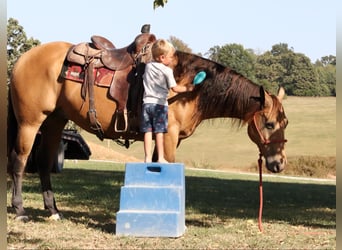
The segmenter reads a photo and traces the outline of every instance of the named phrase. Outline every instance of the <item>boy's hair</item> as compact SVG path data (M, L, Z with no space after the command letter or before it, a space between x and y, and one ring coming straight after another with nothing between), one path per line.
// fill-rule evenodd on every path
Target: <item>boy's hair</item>
M175 51L175 49L173 45L171 43L164 39L159 39L153 44L152 49L152 55L154 59L154 60L158 60L161 55L165 55L169 53L171 51Z

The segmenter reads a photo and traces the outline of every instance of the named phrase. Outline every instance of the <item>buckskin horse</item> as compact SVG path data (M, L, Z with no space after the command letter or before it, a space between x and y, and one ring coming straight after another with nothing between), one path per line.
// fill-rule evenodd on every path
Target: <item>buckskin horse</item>
M41 142L37 160L45 209L49 209L52 219L60 219L60 214L56 205L50 178L50 171L55 153L58 147L62 131L67 121L72 120L83 129L96 135L101 139L143 140L143 136L139 131L138 120L141 101L141 79L145 63L151 59L150 46L156 39L154 35L147 32L139 35L131 45L117 50L114 45L100 37L93 37L91 46L82 44L78 47L66 42L52 42L35 47L23 54L14 67L9 88L8 123L8 171L12 178L12 205L15 209L17 220L27 220L22 199L22 183L26 162L31 150L37 132L41 131ZM222 117L229 117L237 121L238 126L247 125L248 136L256 144L265 160L267 169L275 173L283 170L287 162L285 152L285 131L287 120L282 104L284 90L280 88L277 96L270 94L261 87L230 68L193 54L176 51L174 58L174 74L177 84L190 84L199 72L205 72L205 79L190 92L178 94L169 91L169 119L168 132L165 136L165 159L174 163L176 149L182 140L192 135L196 128L203 120ZM83 77L83 83L68 79L66 75L76 73L67 71L75 65L82 65L80 73ZM111 69L102 76L112 79L109 86L101 86L94 83L100 69ZM75 59L65 59L74 56L82 56ZM119 116L116 111L120 106L121 112ZM121 125L116 124L118 120Z

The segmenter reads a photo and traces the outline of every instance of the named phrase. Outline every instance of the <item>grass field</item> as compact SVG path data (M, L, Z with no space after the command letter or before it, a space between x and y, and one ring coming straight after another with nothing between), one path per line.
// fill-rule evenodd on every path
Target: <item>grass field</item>
M249 168L251 165L255 165L258 157L258 150L256 146L248 137L246 127L238 128L231 126L230 120L226 119L215 119L217 120L205 121L198 127L193 135L182 142L177 151L176 157L176 161L183 162L188 166L201 168L222 169L238 168L243 169ZM336 157L336 98L328 97L321 98L309 97L305 98L301 97L287 97L283 102L286 114L289 120L289 124L286 130L286 137L289 141L286 145L286 151L291 164L291 160L298 161L298 157L308 156L315 157ZM143 146L141 142L134 142L129 149L117 145L115 142L108 140L101 142L93 135L83 132L87 141L99 144L120 153L140 159L143 159ZM107 159L111 157L109 156L98 154L93 148L95 158Z
M121 237L115 235L116 213L119 209L119 197L124 178L124 164L103 163L87 161L68 161L62 174L53 174L53 181L57 202L65 219L58 221L49 221L48 212L43 210L42 198L37 174L27 174L23 187L26 210L30 217L30 222L23 223L15 221L12 209L8 205L7 226L8 249L336 249L336 185L334 181L298 180L270 177L264 176L264 188L263 233L259 233L257 219L259 203L258 186L258 177L253 175L245 175L221 172L193 170L186 170L186 222L187 229L184 235L178 238L159 238ZM10 196L8 191L8 204L10 204Z
M230 122L225 120L204 122L196 131L194 135L182 143L177 152L177 161L186 163L186 232L181 238L146 238L120 237L115 235L116 213L119 209L119 197L124 178L124 164L103 163L90 161L66 161L63 173L54 175L52 180L59 208L66 219L57 222L48 220L48 211L44 211L38 175L34 174L27 174L23 186L25 209L30 216L30 221L26 223L16 223L10 204L10 182L8 178L7 203L7 236L9 249L336 249L336 180L288 179L282 175L264 176L264 204L263 221L264 233L260 233L257 226L258 202L258 176L251 174L239 174L240 170L247 170L257 163L258 152L257 147L248 139L245 126L239 130L230 127ZM284 105L289 121L286 136L288 140L286 147L289 160L289 167L295 165L303 170L303 175L316 176L307 173L315 169L323 170L328 164L336 173L336 98L302 98L290 97L284 100ZM82 132L93 152L92 159L118 160L123 162L143 159L143 147L141 142L134 143L128 151L109 140L101 142L93 135ZM212 169L234 170L233 172L196 170L188 167Z

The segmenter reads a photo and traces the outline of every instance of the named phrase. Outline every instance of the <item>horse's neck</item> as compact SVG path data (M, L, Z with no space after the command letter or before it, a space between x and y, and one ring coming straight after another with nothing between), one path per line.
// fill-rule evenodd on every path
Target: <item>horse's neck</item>
M250 106L250 108L246 109L245 112L237 114L237 113L229 111L228 109L228 112L216 113L210 113L202 116L202 119L205 120L219 118L229 118L238 119L242 121L246 121L250 120L253 116L259 109L256 108L255 105L254 106Z
M221 95L209 96L205 97L208 101L204 105L200 103L199 110L201 113L202 119L225 118L233 118L238 119L244 121L248 121L252 117L254 113L260 110L260 103L257 98L259 95L259 86L247 83L243 88L239 87L240 91L230 91L229 89L226 91L227 95Z

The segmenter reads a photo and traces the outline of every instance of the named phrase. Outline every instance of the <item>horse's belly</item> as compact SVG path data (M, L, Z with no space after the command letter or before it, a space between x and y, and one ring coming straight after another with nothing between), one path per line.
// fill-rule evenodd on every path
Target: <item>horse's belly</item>
M81 96L82 83L67 80L63 83L63 88L61 92L61 96L58 102L58 104L63 110L67 118L74 121L85 130L89 131L90 124L88 116L89 106L89 96L88 92L84 101ZM104 131L113 131L114 125L113 116L116 109L116 102L113 100L108 98L108 88L98 87L94 86L94 99L96 114L96 116ZM115 135L110 135L111 138Z

